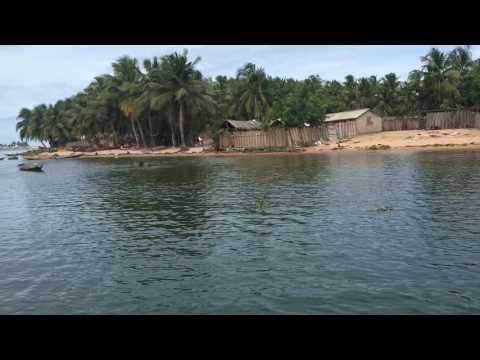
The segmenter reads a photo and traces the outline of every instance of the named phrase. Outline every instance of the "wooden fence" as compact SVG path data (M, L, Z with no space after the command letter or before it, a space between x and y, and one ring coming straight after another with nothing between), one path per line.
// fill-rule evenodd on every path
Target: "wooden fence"
M219 143L219 149L222 150L232 149L236 150L251 149L281 149L309 146L314 145L317 141L326 142L330 141L333 142L347 138L351 138L357 136L357 130L355 121L342 121L344 122L327 123L317 127L282 129L284 128L276 128L263 131L225 131L220 134ZM437 112L428 113L425 117L417 116L387 117L383 117L383 131L394 131L428 129L426 130L452 128L480 128L480 112L461 110L463 111Z
M429 130L434 129L457 128L480 128L480 113L466 110L460 110L462 111L440 112L434 112L426 114L426 121L425 128Z
M467 110L458 110L460 111L436 112L427 113L425 117L415 116L408 116L398 117L392 116L383 118L383 131L391 131L412 130L427 129L425 130L456 128L480 128L480 113Z
M236 150L251 149L282 149L309 146L313 145L319 141L327 141L328 138L326 125L319 127L307 128L271 129L264 131L225 131L220 134L219 143L219 149L222 150L232 149Z
M287 145L290 147L306 146L310 146L314 144L319 141L323 141L324 142L328 141L328 135L326 126L319 126L321 127L298 128L291 128L287 129L289 143Z
M383 131L391 131L412 130L416 130L420 129L425 128L425 118L418 116L391 116L389 117L384 117L383 120L383 126L382 124Z
M348 121L340 121L331 123L327 123L326 126L328 126L328 137L331 141L335 141L354 137L358 135L357 127L355 120L350 120Z

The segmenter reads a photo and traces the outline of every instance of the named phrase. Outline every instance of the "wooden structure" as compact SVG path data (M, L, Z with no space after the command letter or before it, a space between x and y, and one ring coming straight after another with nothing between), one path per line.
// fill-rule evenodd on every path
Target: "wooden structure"
M435 112L426 113L426 116L392 116L383 118L383 131L419 130L424 129L428 130L443 129L468 128L480 128L480 113L468 110L459 110L457 111Z
M361 134L373 133L382 131L382 118L367 108L350 111L327 114L324 122L328 127L328 132L333 139L333 134L336 134L336 136L339 140L347 138L351 138Z
M467 110L458 110L460 111L442 112L435 112L427 113L425 120L425 128L428 130L436 129L455 128L480 128L480 113Z
M242 150L281 149L285 150L291 148L309 146L313 145L319 141L324 142L328 141L326 125L320 127L298 128L273 128L263 131L259 130L245 131L224 131L220 134L219 141L219 150Z
M328 114L323 124L318 127L290 128L273 127L267 130L261 130L261 124L255 121L244 121L226 120L222 126L223 130L219 138L219 150L227 150L284 149L316 145L319 141L323 143L328 142L335 142L362 134L385 131L417 130L421 129L468 128L480 128L480 113L466 110L447 112L436 112L428 113L425 117L417 116L388 117L382 118L367 109L361 109L342 113ZM281 126L280 122L275 122L275 126Z
M412 130L425 129L425 118L418 116L390 116L388 117L383 117L383 131L391 131Z
M240 131L261 130L261 123L255 120L244 121L236 120L225 120L222 124L221 128L226 129L228 129L238 131Z

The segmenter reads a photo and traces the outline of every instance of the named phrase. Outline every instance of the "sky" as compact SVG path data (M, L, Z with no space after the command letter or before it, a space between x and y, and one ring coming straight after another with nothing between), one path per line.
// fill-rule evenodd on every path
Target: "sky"
M374 75L381 77L390 72L394 72L404 80L410 71L421 66L420 57L426 54L431 47L437 47L445 51L453 49L455 45L355 45L196 45L72 45L53 46L49 45L28 45L8 46L0 45L0 143L9 143L19 139L15 130L16 115L22 107L30 108L41 103L54 103L58 100L73 95L88 86L95 76L111 72L111 63L121 56L126 55L135 57L141 60L155 56L160 56L187 48L192 57L200 56L202 60L197 67L205 76L212 77L219 75L234 76L237 69L248 62L252 62L264 68L269 75L302 79L312 75L319 75L322 79L342 81L348 73L358 77ZM480 57L480 46L474 45L472 51L475 58Z

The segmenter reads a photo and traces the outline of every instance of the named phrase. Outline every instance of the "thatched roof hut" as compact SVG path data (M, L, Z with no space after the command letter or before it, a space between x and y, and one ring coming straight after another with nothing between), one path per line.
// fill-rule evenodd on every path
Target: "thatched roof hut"
M228 129L236 130L239 131L260 130L261 128L261 123L255 120L244 121L236 120L225 120L222 124L221 128Z
M278 119L272 120L270 123L270 127L274 128L277 127L284 127L285 125L284 121L279 118Z

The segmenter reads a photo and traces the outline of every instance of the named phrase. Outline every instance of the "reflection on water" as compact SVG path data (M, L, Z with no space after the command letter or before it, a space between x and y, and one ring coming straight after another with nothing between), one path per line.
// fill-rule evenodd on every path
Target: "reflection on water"
M0 226L2 234L0 241L0 313L400 313L478 313L480 309L479 293L480 213L480 153L460 151L341 153L305 156L246 156L234 158L171 158L146 161L142 168L137 160L59 160L47 162L44 174L21 173L13 162L0 163ZM371 211L380 207L392 207L392 212ZM263 207L255 206L258 200L263 201Z

